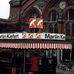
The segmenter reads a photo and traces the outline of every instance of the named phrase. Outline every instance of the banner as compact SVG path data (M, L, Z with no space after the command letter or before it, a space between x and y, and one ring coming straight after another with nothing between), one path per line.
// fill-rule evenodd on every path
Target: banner
M59 34L55 33L57 34L53 33L1 33L0 35L0 39L42 39L55 40L66 40L66 35L64 34Z

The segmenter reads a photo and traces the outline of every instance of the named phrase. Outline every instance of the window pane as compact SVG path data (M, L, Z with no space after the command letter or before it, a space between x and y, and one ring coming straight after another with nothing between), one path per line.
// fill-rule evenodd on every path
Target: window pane
M74 38L74 24L72 24L72 35Z
M57 12L53 12L52 15L52 21L56 21L57 14L55 13Z
M70 20L74 20L74 10L70 10L69 15L70 19L69 17Z
M31 16L35 18L39 18L40 17L36 10L34 9L33 8Z
M51 21L51 13L50 15L49 13L48 18L48 19L46 20Z
M48 18L49 21L56 21L58 17L58 13L55 11L51 11L53 12L49 13Z
M69 36L70 34L70 24L66 24L66 35Z

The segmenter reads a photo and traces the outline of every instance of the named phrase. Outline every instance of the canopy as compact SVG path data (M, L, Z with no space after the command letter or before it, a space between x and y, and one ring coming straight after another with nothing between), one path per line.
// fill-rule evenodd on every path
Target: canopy
M72 44L68 43L0 43L0 48L12 48L25 49L72 49Z

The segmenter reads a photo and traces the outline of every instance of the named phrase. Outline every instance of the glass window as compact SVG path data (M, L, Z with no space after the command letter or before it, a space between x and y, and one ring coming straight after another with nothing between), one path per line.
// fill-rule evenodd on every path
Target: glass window
M48 20L52 21L56 21L58 17L58 13L55 11L51 11L53 12L49 13Z
M29 10L24 17L25 18L25 22L28 22L30 18L40 18L40 14L39 10L38 10L34 8L33 8Z
M71 9L67 11L66 16L66 20L74 20L74 9Z
M66 35L69 36L70 34L70 24L66 24Z
M31 13L31 17L35 18L39 18L40 16L37 10L33 9Z
M40 14L38 10L37 12L37 10L33 8L32 10L31 8L31 10L27 12L26 17L26 19L27 17L29 21L29 18L40 18ZM28 31L32 33L40 31L38 30L40 29L33 28L32 28Z
M57 19L57 13L56 12L52 12L52 21L56 21Z
M58 33L58 24L50 24L49 27L49 32L52 33Z
M69 12L69 20L74 20L74 10L72 8Z
M74 24L72 24L72 35L74 38Z

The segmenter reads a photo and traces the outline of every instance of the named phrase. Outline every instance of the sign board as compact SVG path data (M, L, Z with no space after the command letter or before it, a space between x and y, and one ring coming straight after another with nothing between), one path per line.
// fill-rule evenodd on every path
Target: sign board
M43 28L43 19L39 18L30 18L29 21L29 28Z
M36 28L36 19L34 18L30 18L29 21L29 28Z
M49 33L0 33L0 39L41 39L54 40L65 40L66 38L65 34L61 34Z

